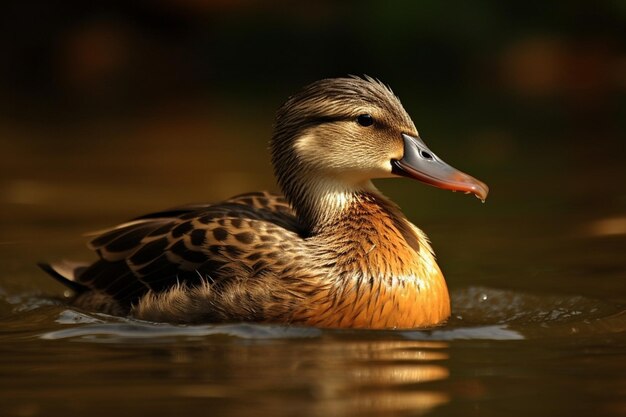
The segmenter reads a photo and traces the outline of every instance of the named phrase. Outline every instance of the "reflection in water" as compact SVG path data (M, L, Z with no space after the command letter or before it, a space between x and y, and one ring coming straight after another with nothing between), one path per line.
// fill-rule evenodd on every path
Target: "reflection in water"
M123 319L83 314L70 309L62 309L55 319L56 329L37 334L37 339L57 343L78 342L95 356L104 348L119 346L126 357L130 351L139 351L129 369L129 360L122 361L119 370L106 364L106 376L115 382L140 369L148 369L153 378L159 374L159 380L169 380L170 384L150 389L165 389L162 395L181 399L241 403L241 414L253 408L268 415L294 415L306 404L310 415L386 414L406 411L421 414L449 401L450 395L433 384L448 378L449 347L447 342L399 339L404 332L327 331L311 328L240 324L212 326L190 326L158 325ZM427 332L406 332L415 335L427 336ZM90 365L92 371L100 368Z
M124 399L145 413L147 402L159 415L161 402L204 403L217 414L250 415L251 410L260 415L297 415L306 407L306 415L387 415L403 412L422 414L449 401L452 396L439 384L449 378L448 362L450 353L448 342L409 339L429 336L430 332L364 331L337 331L312 328L246 324L183 326L149 323L97 314L85 314L59 304L46 306L46 310L32 310L28 314L46 316L47 320L16 334L16 340L30 339L32 344L44 346L41 360L49 371L33 374L47 390L37 393L38 403L54 410L62 393L70 391L85 401L105 402L93 416L108 415L108 398ZM17 406L31 406L30 388L17 385L5 386ZM65 352L69 349L78 353L60 361L52 360L57 352ZM63 379L63 386L50 382ZM97 387L85 381L98 380Z
M334 415L357 411L363 412L411 410L415 412L425 412L449 400L447 394L431 390L426 390L417 385L447 378L450 371L440 362L448 358L446 351L447 344L437 343L406 341L373 341L344 343L328 352L321 352L318 363L318 372L331 376L328 383L322 383L327 378L321 378L322 385L318 388L318 399L322 400L317 408L321 415ZM349 365L341 375L337 375L335 370Z
M207 380L206 384L187 384L176 387L175 396L194 398L235 397L242 396L248 400L259 401L271 413L274 402L273 393L290 389L295 411L303 397L314 402L311 415L341 415L378 412L383 413L409 410L414 413L424 413L450 400L448 395L431 388L425 389L421 385L429 382L446 379L449 375L448 368L441 362L448 358L446 343L394 340L388 341L334 341L330 343L292 346L286 349L256 345L254 350L248 347L228 350L220 359L221 370L212 369L208 370L188 369L189 373L185 375L179 373L175 376L187 380ZM200 364L214 363L214 352L192 348L174 350L170 359L173 363ZM214 379L216 375L227 375L230 383L216 385ZM289 401L284 401L282 405L287 408L292 406ZM288 366L274 367L278 362Z
M45 341L46 357L35 360L30 356L29 363L33 370L26 372L18 379L1 385L2 397L11 399L13 414L38 415L40 410L46 410L46 415L58 415L69 406L73 409L87 411L92 417L109 416L123 403L125 414L156 415L196 414L202 410L211 410L211 415L268 415L279 416L392 415L402 411L420 415L448 402L451 398L445 387L437 385L449 377L446 357L447 347L421 347L421 343L408 341L382 341L298 340L287 343L275 340L246 342L211 337L201 341L170 340L169 344L152 344L148 340L134 344L69 343L65 340ZM4 362L3 369L13 374L22 367ZM62 355L69 350L76 352L70 357ZM43 388L33 391L33 384ZM173 404L178 411L171 414ZM14 358L24 357L14 352Z

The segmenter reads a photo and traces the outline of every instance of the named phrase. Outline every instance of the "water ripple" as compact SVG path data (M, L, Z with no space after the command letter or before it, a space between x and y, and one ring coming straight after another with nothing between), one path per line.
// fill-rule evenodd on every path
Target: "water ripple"
M443 328L431 330L353 330L321 329L306 327L246 323L210 325L176 325L144 322L132 319L126 319L101 315L90 315L66 308L58 316L55 322L69 327L37 334L39 338L47 340L72 339L94 342L117 342L137 340L170 340L174 338L184 338L188 339L223 336L244 339L290 339L330 337L339 338L403 338L411 340L436 341L464 340L468 339L485 340L518 340L524 338L522 334L503 325L450 328Z

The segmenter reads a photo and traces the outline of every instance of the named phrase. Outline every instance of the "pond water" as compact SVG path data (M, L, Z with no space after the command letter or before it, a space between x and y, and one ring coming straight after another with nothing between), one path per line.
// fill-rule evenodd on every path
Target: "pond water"
M146 211L193 201L202 182L194 173L183 173L180 185L166 173L152 182L142 172L148 162L125 155L103 155L104 162L80 165L85 175L70 174L86 152L96 161L99 148L48 161L45 150L14 146L10 158L4 152L5 169L12 172L3 183L3 236L0 245L0 410L2 416L76 415L107 416L112 415L344 415L521 416L626 415L626 202L622 161L607 154L606 164L583 172L552 165L547 159L535 158L532 173L518 166L508 174L496 165L482 170L477 159L471 172L491 185L492 195L484 206L474 199L399 180L399 184L381 186L431 238L451 290L454 314L447 325L427 331L355 331L245 324L186 326L148 323L76 310L62 303L63 289L35 267L36 260L87 259L82 233L110 225ZM257 162L263 142L242 161L252 174L229 173L235 180L209 195L209 200L272 184L265 158ZM216 161L209 176L225 168ZM24 174L37 165L36 174ZM544 154L557 151L546 146ZM253 172L264 172L259 180Z

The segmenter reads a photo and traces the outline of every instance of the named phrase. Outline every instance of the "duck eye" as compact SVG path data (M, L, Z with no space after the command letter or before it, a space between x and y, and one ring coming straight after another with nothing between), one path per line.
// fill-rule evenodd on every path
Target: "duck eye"
M362 126L366 127L371 126L374 122L373 117L369 114L362 114L357 117L357 123Z

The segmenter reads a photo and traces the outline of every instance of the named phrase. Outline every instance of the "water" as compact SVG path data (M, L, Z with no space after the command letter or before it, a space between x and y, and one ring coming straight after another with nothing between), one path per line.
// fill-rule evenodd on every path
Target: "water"
M580 297L536 297L480 288L454 292L456 314L450 325L432 331L345 331L247 324L184 326L147 323L74 311L61 303L32 298L10 300L20 313L2 321L2 415L108 415L112 413L170 415L185 413L223 415L471 415L618 415L624 413L626 316L623 309ZM507 299L507 305L488 305L489 298ZM556 303L558 309L539 309Z
M149 323L76 310L63 303L63 289L35 267L36 260L89 259L81 234L146 212L189 201L203 189L201 200L213 200L243 191L269 187L272 178L264 160L257 161L265 144L259 143L246 157L221 148L225 162L207 166L204 174L177 170L186 164L200 162L195 148L170 166L122 155L103 155L103 161L75 174L85 154L102 154L98 148L47 161L44 151L25 157L27 150L14 145L12 158L2 157L11 173L3 183L3 234L0 244L0 406L1 416L220 415L326 416L331 415L527 416L626 415L626 199L620 192L621 162L616 160L590 174L553 168L548 156L556 150L544 149L530 174L521 164L505 175L498 165L481 171L479 160L470 172L489 183L493 193L484 205L469 197L428 188L402 180L381 185L430 236L451 289L453 313L448 325L426 331L389 331L337 330L246 324L183 326ZM607 180L586 187L584 178L590 176ZM160 174L159 181L148 181L147 167ZM234 163L249 167L247 172L227 171ZM207 190L206 178L216 179L218 189Z

